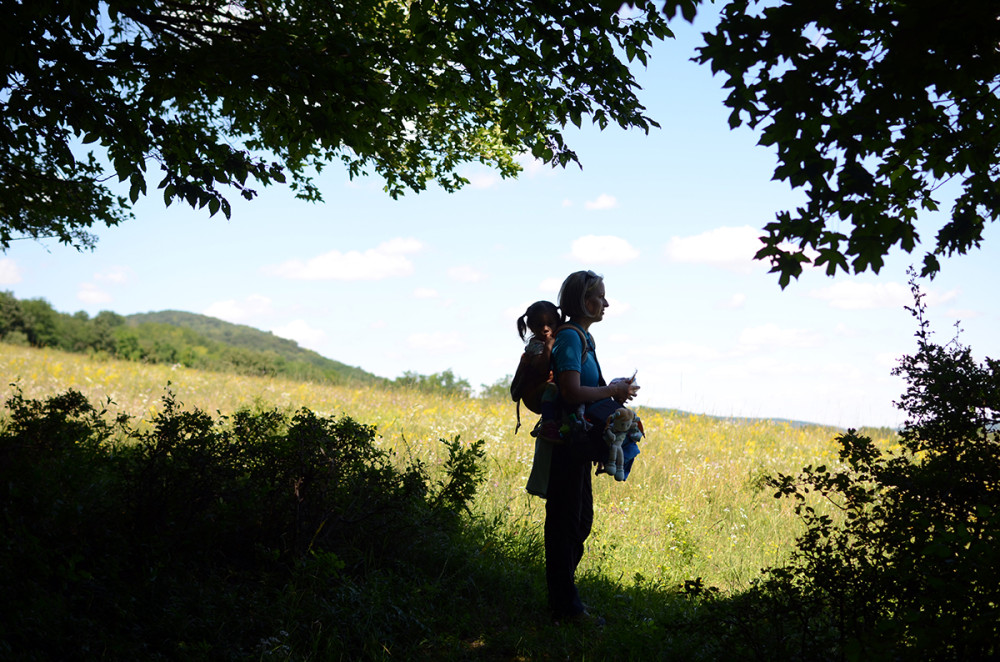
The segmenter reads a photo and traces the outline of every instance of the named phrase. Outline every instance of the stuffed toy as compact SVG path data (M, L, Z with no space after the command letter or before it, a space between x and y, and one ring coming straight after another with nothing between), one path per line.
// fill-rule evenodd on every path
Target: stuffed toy
M617 481L625 481L625 460L622 445L629 438L636 440L642 435L638 427L638 419L633 411L625 407L621 407L611 414L607 421L604 434L604 438L609 447L609 455L605 467L606 473L614 476Z

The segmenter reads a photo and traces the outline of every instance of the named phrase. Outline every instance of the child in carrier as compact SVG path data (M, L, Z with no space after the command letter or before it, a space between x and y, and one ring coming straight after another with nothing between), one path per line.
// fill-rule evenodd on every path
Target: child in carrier
M562 322L562 317L557 307L550 301L539 301L530 305L522 316L517 319L517 327L519 335L526 345L519 367L511 386L512 396L517 395L531 409L541 414L541 419L532 432L532 436L558 439L560 424L556 399L558 390L552 378L550 356L556 333ZM520 422L518 413L518 428Z

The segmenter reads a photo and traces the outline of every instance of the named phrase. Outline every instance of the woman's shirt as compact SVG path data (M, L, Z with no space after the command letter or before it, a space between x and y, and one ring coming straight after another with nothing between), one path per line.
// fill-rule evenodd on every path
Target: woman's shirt
M594 350L595 345L592 337L589 332L585 332L589 348L581 366L582 346L580 334L575 329L564 329L557 334L552 352L552 365L556 375L565 371L575 371L580 373L580 386L595 387L600 386L600 373Z

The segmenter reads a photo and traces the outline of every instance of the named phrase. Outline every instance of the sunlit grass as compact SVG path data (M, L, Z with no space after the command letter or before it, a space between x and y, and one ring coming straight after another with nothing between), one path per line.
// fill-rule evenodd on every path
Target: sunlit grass
M629 481L618 483L608 476L595 477L595 526L580 572L598 574L627 586L637 583L670 586L698 577L725 590L737 590L759 575L760 568L779 563L789 552L798 528L789 503L775 500L760 480L770 472L794 472L806 464L836 464L836 429L766 421L725 420L712 417L639 409L647 435ZM513 536L529 541L539 540L545 503L523 491L533 455L533 440L525 430L514 436L514 405L508 401L450 398L403 390L319 385L278 379L225 375L159 365L146 365L0 344L0 372L5 384L4 401L15 383L28 398L39 398L74 387L96 404L106 404L110 414L124 413L146 421L159 411L166 385L185 407L226 414L243 407L267 406L290 410L305 407L324 415L347 415L378 428L382 443L404 458L418 458L436 467L446 454L441 439L485 440L487 455L487 480L476 501L477 513L504 521Z

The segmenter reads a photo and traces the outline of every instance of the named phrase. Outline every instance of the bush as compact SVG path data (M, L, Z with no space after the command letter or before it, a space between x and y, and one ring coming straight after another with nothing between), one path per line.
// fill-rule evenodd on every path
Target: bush
M0 423L0 591L5 597L0 612L0 656L22 660L91 657L125 658L244 659L281 648L308 651L349 639L351 620L327 603L393 599L369 590L418 558L438 556L457 529L455 515L465 509L481 478L482 444L450 443L444 479L432 482L422 463L397 466L392 455L376 446L376 430L346 417L336 420L303 409L291 416L275 410L244 411L216 420L201 411L183 411L171 393L148 429L138 430L126 417L110 422L79 393L71 391L42 401L25 400L18 391L7 402L9 416ZM326 623L326 630L301 629L302 623Z
M932 341L920 289L911 281L916 305L911 310L918 324L916 354L904 357L894 373L903 376L909 385L898 404L909 416L900 434L901 449L896 453L878 449L869 438L852 430L838 439L843 468L808 467L798 476L779 475L770 481L779 496L793 496L806 526L791 565L770 571L767 589L774 594L795 594L800 604L823 604L823 610L807 609L827 621L842 654L852 659L982 659L996 655L1000 634L1000 543L997 526L1000 515L1000 363L987 358L981 365L956 338L942 346ZM813 509L807 494L820 494L840 507L843 517L836 520Z

